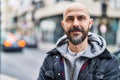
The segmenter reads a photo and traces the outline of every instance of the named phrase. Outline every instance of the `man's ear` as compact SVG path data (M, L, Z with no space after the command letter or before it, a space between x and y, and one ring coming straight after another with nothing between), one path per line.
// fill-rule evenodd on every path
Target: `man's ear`
M89 28L90 30L92 26L94 22L94 20L92 19L90 19L89 24Z
M64 19L63 21L62 19L61 24L64 30Z

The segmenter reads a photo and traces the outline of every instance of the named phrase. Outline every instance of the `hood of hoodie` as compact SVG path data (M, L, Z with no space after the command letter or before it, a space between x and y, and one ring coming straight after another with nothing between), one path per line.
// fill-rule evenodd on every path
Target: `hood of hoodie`
M103 54L101 53L105 50L106 46L106 41L104 40L105 39L101 37L101 36L94 33L89 32L88 37L89 46L85 51L82 55L81 53L81 56L89 58L92 58L97 56L101 54ZM57 50L62 54L60 55L63 55L67 53L67 49L69 48L64 47L68 45L68 40L66 35L65 35L59 39L56 45L57 46Z

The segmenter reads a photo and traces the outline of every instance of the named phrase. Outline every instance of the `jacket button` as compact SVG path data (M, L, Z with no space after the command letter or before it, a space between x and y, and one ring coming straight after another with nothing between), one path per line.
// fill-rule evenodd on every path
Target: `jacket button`
M58 58L58 56L55 57Z
M60 76L60 73L57 74Z

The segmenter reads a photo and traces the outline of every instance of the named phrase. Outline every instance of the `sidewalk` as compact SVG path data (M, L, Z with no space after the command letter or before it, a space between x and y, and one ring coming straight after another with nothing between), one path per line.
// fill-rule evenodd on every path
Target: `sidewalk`
M1 74L0 75L0 80L19 80L15 78L7 75Z
M114 52L118 50L119 49L118 46L112 45L108 45L107 48L110 52Z
M47 52L53 49L53 47L54 49L56 45L53 43L46 43L40 42L38 46L38 49L43 50L41 51Z

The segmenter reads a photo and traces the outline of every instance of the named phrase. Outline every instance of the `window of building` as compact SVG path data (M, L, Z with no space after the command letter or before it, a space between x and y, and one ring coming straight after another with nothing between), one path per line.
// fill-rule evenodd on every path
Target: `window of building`
M65 1L75 1L73 0L56 0L56 2Z
M112 7L116 9L120 9L120 0L110 0L110 3L111 7Z
M37 0L39 1L33 0L32 2L33 6L34 4L36 9L37 9L41 8L45 6L45 2L42 0Z
M56 43L58 39L62 36L63 36L64 32L62 26L61 28L61 24L60 24L62 19L62 15L56 15L58 16L54 16L42 19L41 21L40 19L40 26L39 24L40 28L39 26L40 30L39 32L42 32L40 33L41 35L41 39L39 39L43 42L47 42Z
M95 1L100 1L98 0L92 0Z
M116 37L118 29L118 20L116 19L107 19L107 23L106 24L100 23L99 27L98 25L98 30L99 34L105 38L108 45L115 45L116 43ZM100 26L105 25L106 27L106 32L104 34L103 31L100 30L104 30L100 28L102 27Z
M41 21L40 25L42 33L41 38L42 41L47 42L54 42L54 30L56 26L56 24L52 19L50 20L46 19L46 20Z

